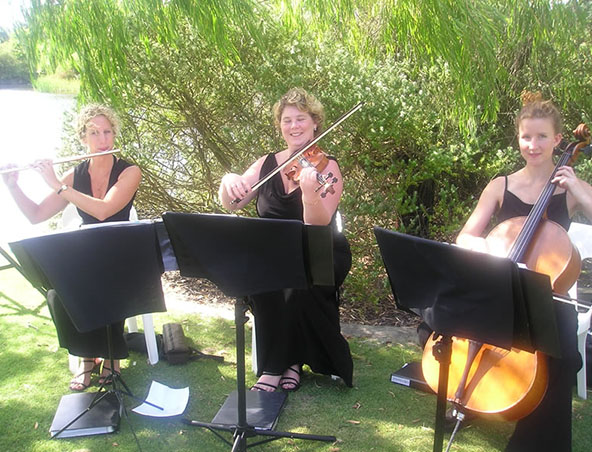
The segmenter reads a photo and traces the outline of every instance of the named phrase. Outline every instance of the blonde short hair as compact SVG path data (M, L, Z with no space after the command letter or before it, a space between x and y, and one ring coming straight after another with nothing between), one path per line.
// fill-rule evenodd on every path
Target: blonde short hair
M317 127L315 131L315 136L319 134L322 130L322 124L325 118L324 108L318 99L301 88L292 88L285 94L281 98L273 107L274 123L276 127L280 130L281 117L284 110L287 106L296 106L301 111L310 114Z
M94 104L89 104L83 107L80 111L77 118L77 129L78 135L81 140L85 137L89 122L94 118L102 115L110 122L115 136L119 135L120 127L120 121L116 113L112 108L102 104L92 103Z

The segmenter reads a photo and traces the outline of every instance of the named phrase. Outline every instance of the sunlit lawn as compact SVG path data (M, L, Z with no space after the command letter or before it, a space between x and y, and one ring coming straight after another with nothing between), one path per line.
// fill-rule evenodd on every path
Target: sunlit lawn
M161 419L142 417L131 412L128 420L123 419L119 433L91 437L51 440L48 431L60 397L69 393L68 384L71 376L67 370L67 352L58 348L54 327L40 294L33 289L13 270L0 271L0 451L132 451L139 450L130 431L133 426L143 451L225 451L231 448L206 429L184 425L178 418ZM350 342L355 366L355 387L351 389L326 377L307 373L300 391L290 394L276 430L337 436L335 443L282 439L254 448L265 451L432 451L435 396L389 383L390 374L405 362L419 359L419 351L416 347L396 344L382 345L369 340L351 338ZM176 388L190 387L190 400L186 412L187 418L209 422L236 384L235 333L233 322L219 318L170 311L154 316L157 330L161 331L163 323L174 321L184 324L186 334L202 352L224 355L225 363L202 359L178 367L161 360L156 366L149 366L144 355L134 353L123 364L123 378L137 396L145 395L152 379ZM469 452L502 450L512 428L511 424L492 421L479 421L459 433L452 450ZM574 452L592 451L592 403L575 398L574 407ZM247 370L247 385L252 385L257 379ZM126 396L126 405L129 409L138 403ZM250 370L250 348L247 352L247 366ZM246 344L250 344L249 329Z

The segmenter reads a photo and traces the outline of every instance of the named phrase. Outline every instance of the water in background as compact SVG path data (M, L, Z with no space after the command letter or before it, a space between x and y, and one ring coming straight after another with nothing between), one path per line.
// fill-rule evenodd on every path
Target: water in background
M64 112L73 110L75 106L74 96L42 93L30 90L8 89L0 89L0 129L1 133L0 150L0 166L11 162L19 166L28 164L39 158L54 158L61 144L64 116ZM0 245L32 235L42 234L50 228L48 222L32 226L17 207L3 182L0 179ZM32 170L26 170L19 173L19 184L25 193L36 202L41 201L51 191L39 174ZM56 171L59 175L59 167Z

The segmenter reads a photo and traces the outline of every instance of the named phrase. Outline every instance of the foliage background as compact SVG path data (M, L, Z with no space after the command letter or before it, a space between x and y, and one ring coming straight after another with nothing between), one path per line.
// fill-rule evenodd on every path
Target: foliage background
M568 130L589 119L591 97L590 2L534 0L266 0L169 0L112 0L44 2L33 0L26 26L19 31L19 40L27 50L32 72L65 64L79 75L81 83L80 104L95 99L113 104L121 113L125 123L120 143L129 157L142 167L144 178L137 200L143 216L157 216L164 210L203 212L221 211L216 197L220 177L228 171L241 172L259 156L281 148L282 142L272 123L271 106L289 88L301 85L323 101L329 123L362 100L365 106L329 136L321 145L339 160L346 186L340 208L354 255L354 265L343 290L345 300L374 309L392 300L371 228L376 225L438 240L452 241L486 183L495 175L512 171L520 162L515 147L513 118L520 107L519 96L523 89L542 92L562 109ZM592 179L590 162L582 162L577 170L584 179ZM76 146L72 139L65 152Z
M19 50L16 39L10 39L7 32L0 28L0 84L6 85L9 84L13 85L30 84L29 70L26 59L21 49Z

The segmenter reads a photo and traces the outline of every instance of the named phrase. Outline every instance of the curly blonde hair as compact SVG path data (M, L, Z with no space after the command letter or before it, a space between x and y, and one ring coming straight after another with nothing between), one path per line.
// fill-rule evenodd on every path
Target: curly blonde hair
M515 122L516 132L518 133L521 122L525 119L529 119L542 118L551 119L556 134L557 133L563 133L563 124L560 112L556 106L549 100L544 100L540 92L535 92L523 91L521 94L521 98L523 107L518 114Z
M77 125L76 129L79 137L81 140L85 137L89 122L94 118L102 115L110 122L115 136L119 135L120 127L120 121L115 111L111 107L101 104L93 103L85 106L79 112L77 119Z
M322 132L322 125L325 118L324 108L318 99L301 88L292 88L278 100L273 107L274 123L277 129L281 130L280 124L283 111L288 106L296 106L301 111L310 114L313 120L317 126L315 130L315 137Z

